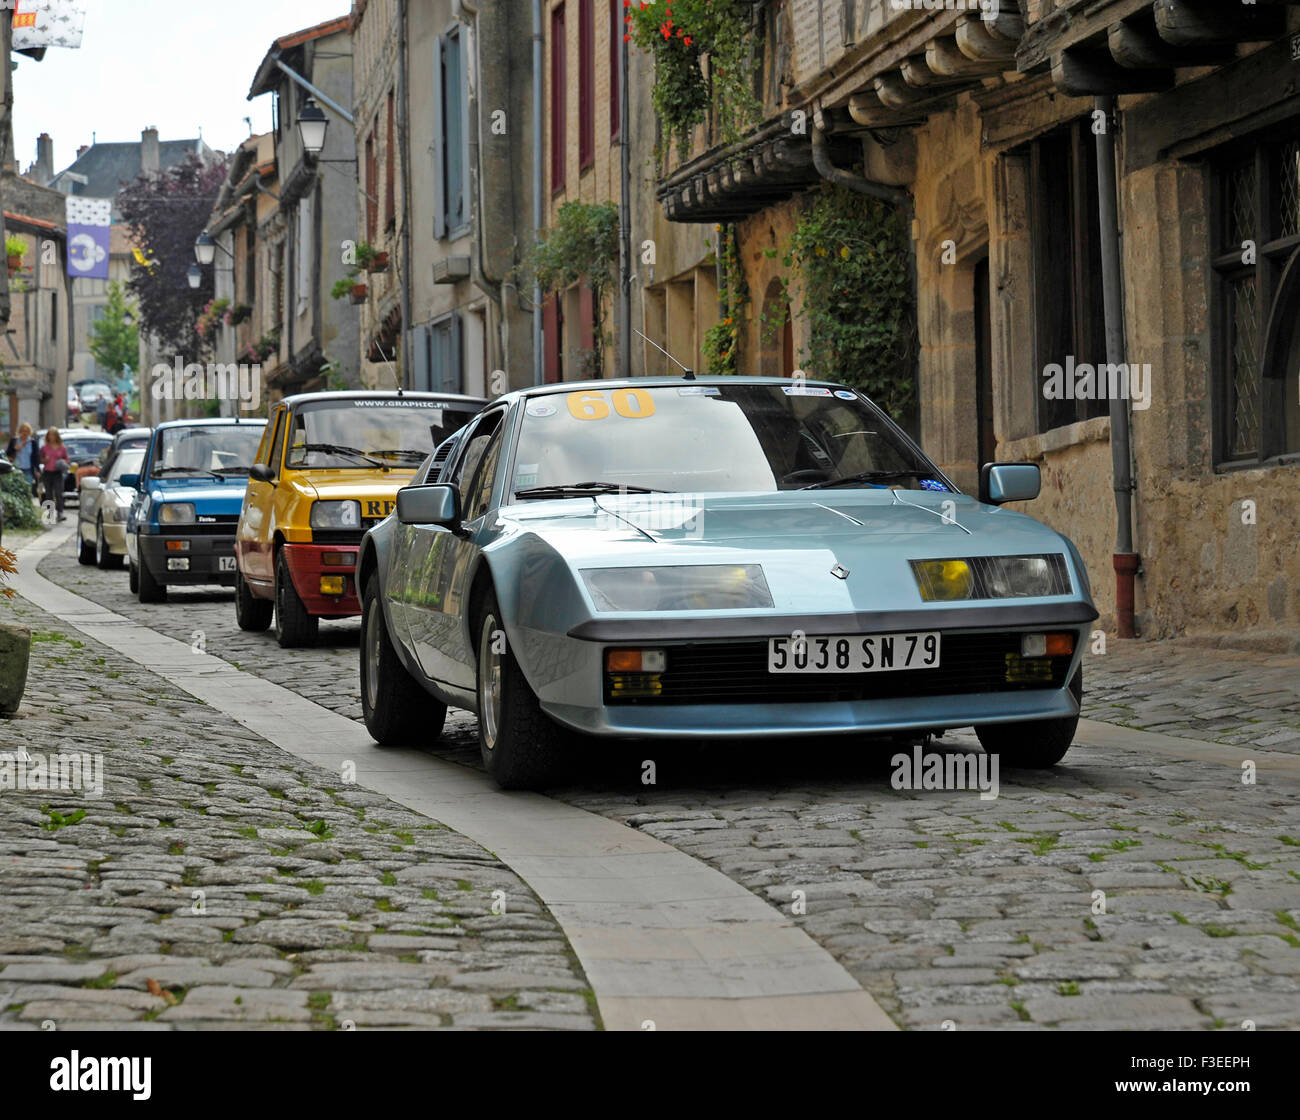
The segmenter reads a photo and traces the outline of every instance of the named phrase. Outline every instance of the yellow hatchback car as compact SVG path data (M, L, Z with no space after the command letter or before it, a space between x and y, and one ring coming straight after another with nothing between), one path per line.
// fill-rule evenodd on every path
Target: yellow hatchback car
M346 391L299 394L275 403L251 472L236 534L236 614L241 630L264 631L274 619L277 640L282 647L307 645L315 639L319 619L361 615L354 572L362 534L393 510L397 494L436 447L466 424L486 402L479 398L447 393Z

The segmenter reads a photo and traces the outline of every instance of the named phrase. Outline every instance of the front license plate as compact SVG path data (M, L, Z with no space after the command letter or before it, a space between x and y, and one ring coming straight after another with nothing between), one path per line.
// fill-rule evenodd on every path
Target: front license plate
M217 570L220 572L232 572L236 570L236 560L234 556L219 556L217 559Z
M940 632L920 632L879 635L832 635L801 638L791 636L769 639L769 673L815 674L834 673L853 674L938 668L940 664Z

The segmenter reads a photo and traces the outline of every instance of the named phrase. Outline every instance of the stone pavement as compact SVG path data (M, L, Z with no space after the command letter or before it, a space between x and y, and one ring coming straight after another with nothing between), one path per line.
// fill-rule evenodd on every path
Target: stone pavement
M819 744L689 749L610 748L587 754L579 780L552 794L646 832L714 866L780 909L829 950L904 1027L929 1029L1300 1027L1300 770L1291 738L1260 741L1294 724L1296 675L1287 656L1208 650L1189 643L1112 643L1106 656L1088 659L1086 715L1188 735L1156 753L1142 749L1142 736L1082 737L1060 769L1048 774L1002 773L998 800L982 801L977 792L893 789L887 757ZM89 598L184 641L201 629L209 651L355 718L357 714L356 622L326 625L322 648L285 654L269 636L238 633L229 592L181 592L162 606L142 607L127 596L124 575L79 568L62 555L45 560L41 572ZM456 712L437 755L472 762L472 718ZM941 741L947 749L973 749L973 735L952 732ZM640 784L641 762L657 761L658 785ZM1256 785L1243 784L1242 759L1260 764Z
M0 806L0 1027L344 1029L373 1027L593 1029L593 997L561 930L522 881L488 852L438 823L276 750L240 726L108 649L58 630L30 604L18 599L2 609L37 632L31 675L20 718L0 722L0 750L103 754L103 798L75 792L3 790Z

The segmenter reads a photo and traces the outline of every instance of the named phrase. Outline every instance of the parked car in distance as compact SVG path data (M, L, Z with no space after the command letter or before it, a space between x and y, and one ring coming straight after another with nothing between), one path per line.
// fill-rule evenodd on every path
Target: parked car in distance
M144 603L164 600L169 584L210 584L233 585L235 576L234 536L251 466L266 423L262 418L181 420L165 422L154 429L138 473L122 473L118 483L138 491L127 523L126 538L131 590Z
M95 413L97 404L100 399L106 399L112 402L113 394L111 387L106 383L98 381L87 381L80 383L76 386L80 401L82 412Z
M125 474L138 474L144 457L144 448L133 448L122 452L115 457L106 473L82 479L75 542L78 559L81 564L96 564L100 569L119 568L126 554L126 526L136 493L133 487L121 485L121 477Z
M70 425L80 417L82 409L79 397L74 387L69 386L67 392L66 415L66 422Z
M1036 498L1041 480L1034 464L986 465L979 499L963 494L886 415L858 391L843 385L735 376L694 380L650 379L553 384L507 394L490 404L458 437L438 484L430 484L431 460L397 496L396 513L366 532L356 573L363 592L360 674L363 718L378 743L427 743L439 734L449 704L476 711L484 767L504 787L537 787L555 775L571 732L606 738L752 741L759 738L865 735L915 737L973 724L982 746L1009 767L1050 767L1066 754L1079 720L1082 654L1095 610L1081 557L1070 540L1002 503Z
M361 607L354 577L356 557L363 533L390 513L397 493L445 439L465 426L486 402L480 398L432 392L349 391L302 394L281 400L271 414L250 480L237 532L236 616L241 630L265 630L273 621L280 646L301 646L314 640L320 618L341 618L360 614Z
M82 487L87 477L102 476L111 467L115 457L122 451L128 449L141 449L147 446L152 431L151 427L132 427L120 429L110 437L110 441L100 452L96 462L80 468L76 471L78 489Z
M99 455L111 445L112 437L105 432L81 427L60 429L60 435L68 451L70 468L65 477L64 483L65 493L75 496L78 492L79 472L85 473L82 468L97 467Z

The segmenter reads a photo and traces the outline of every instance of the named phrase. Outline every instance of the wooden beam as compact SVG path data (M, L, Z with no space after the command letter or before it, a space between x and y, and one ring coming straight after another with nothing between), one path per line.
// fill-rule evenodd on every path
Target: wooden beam
M1221 0L1155 0L1154 12L1157 31L1165 42L1178 46L1198 46L1269 40L1277 38L1285 33L1286 13L1282 7L1225 3Z
M1003 38L992 36L979 14L967 14L956 26L955 42L963 55L974 61L1007 63L1009 68L1014 68L1015 44Z
M1000 61L977 61L966 56L959 48L956 37L936 37L927 44L926 63L934 73L949 78L975 78L996 74L1006 68L1014 68L1014 62ZM1008 51L1008 56L1013 58L1013 52Z
M1119 66L1107 51L1092 48L1076 47L1052 56L1051 63L1053 81L1057 88L1072 96L1117 94L1162 91L1173 87L1175 78L1174 70L1133 70Z
M1218 45L1204 47L1190 46L1178 47L1164 41L1157 32L1154 17L1150 12L1117 22L1110 27L1108 33L1108 45L1113 58L1122 66L1133 69L1155 69L1226 64L1233 59L1232 48Z
M925 94L913 88L904 82L901 75L895 71L889 71L877 75L873 80L875 90L881 102L886 106L893 109L904 109L925 98Z

